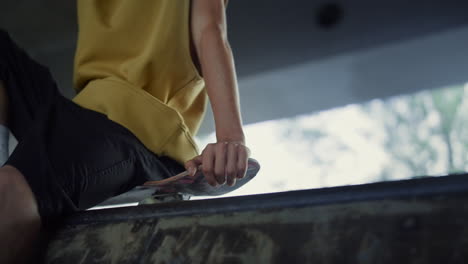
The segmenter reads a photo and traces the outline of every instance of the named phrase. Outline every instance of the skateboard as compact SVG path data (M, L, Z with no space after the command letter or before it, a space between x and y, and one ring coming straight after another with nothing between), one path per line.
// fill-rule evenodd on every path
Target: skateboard
M255 177L260 169L260 164L255 159L249 158L248 163L248 167L245 178L240 179L236 179L236 183L233 187L226 184L214 187L208 184L200 168L198 169L196 174L192 178L187 171L186 171L171 177L161 180L145 182L143 185L134 187L134 188L126 193L115 197L107 201L106 205L120 204L125 203L151 204L155 203L184 200L188 200L193 196L219 196L233 191L238 189L247 183Z

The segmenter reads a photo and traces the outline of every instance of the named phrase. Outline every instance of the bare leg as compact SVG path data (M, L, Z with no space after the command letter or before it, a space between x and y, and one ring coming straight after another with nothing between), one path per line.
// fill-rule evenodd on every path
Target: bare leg
M6 165L0 169L0 263L28 263L34 252L34 248L39 236L41 221L38 211L37 203L31 190L22 173L12 166Z

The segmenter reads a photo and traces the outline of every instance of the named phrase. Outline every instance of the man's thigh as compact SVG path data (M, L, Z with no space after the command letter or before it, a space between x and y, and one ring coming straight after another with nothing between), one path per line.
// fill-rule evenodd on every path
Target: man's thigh
M45 114L36 120L30 131L18 145L7 162L22 172L31 187L38 203L40 215L44 219L56 219L60 216L91 207L111 197L126 191L150 179L161 179L171 176L171 172L157 156L147 150L131 132L118 124L108 119L105 115L83 108L64 98L60 97Z
M3 84L5 94L3 99L8 101L8 110L3 114L7 114L8 126L18 141L22 141L24 136L28 133L33 123L47 106L52 104L59 92L54 79L48 69L34 60L20 47L15 42L8 33L4 31L0 27L0 79Z

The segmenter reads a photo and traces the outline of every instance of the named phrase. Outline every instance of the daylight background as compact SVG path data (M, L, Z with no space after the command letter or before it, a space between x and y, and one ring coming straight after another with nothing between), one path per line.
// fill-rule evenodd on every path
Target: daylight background
M295 190L403 179L430 176L439 176L468 170L468 118L464 113L468 113L468 83L443 88L390 98L385 100L376 99L363 104L354 104L321 112L283 119L263 122L245 126L248 147L252 150L252 157L258 160L262 167L256 178L240 189L225 196L232 196ZM216 140L213 133L208 136L197 138L201 147Z

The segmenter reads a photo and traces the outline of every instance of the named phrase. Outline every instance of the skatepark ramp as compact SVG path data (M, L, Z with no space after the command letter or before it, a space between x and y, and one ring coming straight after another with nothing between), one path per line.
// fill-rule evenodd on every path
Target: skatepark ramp
M259 195L229 198L178 202L122 208L88 211L70 217L52 237L47 253L47 263L276 263L432 263L465 263L468 259L468 175L453 175L442 177L431 177L409 180Z

